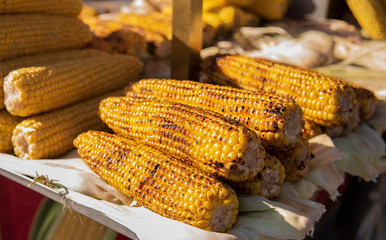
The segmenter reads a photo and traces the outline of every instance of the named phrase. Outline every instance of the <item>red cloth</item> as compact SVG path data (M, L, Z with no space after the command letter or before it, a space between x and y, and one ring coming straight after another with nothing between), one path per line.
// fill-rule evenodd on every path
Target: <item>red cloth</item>
M28 239L28 234L36 212L41 202L46 197L24 186L2 176L0 176L0 221L1 235L3 240L24 240Z

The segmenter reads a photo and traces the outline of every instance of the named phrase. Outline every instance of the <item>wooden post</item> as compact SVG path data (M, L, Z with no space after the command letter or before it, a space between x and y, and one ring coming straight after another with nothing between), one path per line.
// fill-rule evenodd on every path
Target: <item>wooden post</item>
M173 0L173 15L172 28L173 33L171 59L172 73L172 78L182 80L198 80L199 76L199 69L200 53L202 46L202 0Z

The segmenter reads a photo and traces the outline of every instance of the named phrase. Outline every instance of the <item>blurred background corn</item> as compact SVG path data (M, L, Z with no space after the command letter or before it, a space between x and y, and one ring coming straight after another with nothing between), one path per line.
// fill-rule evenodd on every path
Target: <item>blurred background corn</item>
M170 101L176 100L181 103L198 107L210 110L231 118L245 125L256 132L256 133L262 140L264 147L270 147L285 150L293 146L297 138L301 133L304 123L302 119L302 112L299 106L290 99L263 92L258 92L210 84L200 83L192 81L186 81L158 79L145 79L132 84L129 89L135 93L134 95L143 97L164 99ZM134 94L129 92L126 94Z
M237 193L251 195L259 195L269 199L271 199L278 196L281 190L280 185L284 182L285 178L285 169L280 160L270 154L266 154L264 161L264 167L253 179L245 181L239 182L227 182Z
M199 108L161 100L126 97L111 97L102 101L100 105L100 118L112 129L117 133L137 140L196 165L206 172L216 176L234 181L243 181L254 177L262 168L265 151L255 133L239 123L226 118L216 113Z
M22 68L36 66L42 66L56 62L69 60L76 59L88 58L89 57L106 55L104 52L96 50L90 49L77 49L73 50L69 50L57 51L40 54L21 57L8 60L2 61L0 65L0 109L5 109L4 100L3 81L5 76L7 76L9 72Z
M12 114L20 116L29 116L62 107L81 100L98 95L123 86L136 79L139 75L142 69L143 65L139 59L135 57L127 55L111 55L107 56L101 56L65 61L39 67L32 67L15 70L8 74L4 81L5 104L8 111Z
M14 151L17 156L24 159L36 159L55 158L65 153L74 148L73 141L78 135L87 130L106 130L107 126L98 117L98 107L101 100L109 96L115 96L122 95L122 90L117 90L106 94L100 95L94 98L77 103L70 106L28 118L18 123L13 132L12 137L12 142L14 147Z
M232 227L236 220L238 212L238 201L234 190L225 184L192 166L143 144L120 136L101 132L90 131L79 136L73 141L82 159L98 174L107 182L145 207L163 216L206 230L224 232Z
M253 90L262 90L290 98L296 101L302 109L304 114L304 118L322 126L328 126L345 124L351 119L354 111L355 103L355 93L353 88L340 79L328 76L309 69L297 67L290 65L266 59L258 58L254 58L238 55L224 55L207 58L203 61L203 71L207 74L209 78L218 83Z
M58 50L79 48L86 45L90 40L91 42L92 35L87 26L78 19L74 17L69 17L45 14L11 14L7 15L0 15L0 61L17 57L34 54Z
M12 139L12 133L17 124L23 120L23 118L21 117L14 116L9 113L5 110L0 110L0 153L7 153L12 152L13 148L12 142L11 137Z
M81 12L82 6L82 0L36 0L32 1L26 0L2 0L0 6L0 14L19 13L41 13L57 15L77 16Z
M368 36L373 39L382 40L386 39L386 6L383 7L382 0L345 0L352 13L360 25L365 31Z
M289 4L289 0L272 0L268 1L264 0L253 0L251 5L247 8L252 12L255 13L264 18L268 20L279 20L283 18L287 12Z

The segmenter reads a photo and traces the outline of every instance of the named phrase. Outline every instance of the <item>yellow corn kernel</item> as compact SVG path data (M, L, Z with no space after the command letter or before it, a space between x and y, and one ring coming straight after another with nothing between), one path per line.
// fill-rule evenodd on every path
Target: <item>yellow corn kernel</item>
M60 62L39 67L22 68L9 73L4 81L5 104L8 111L14 115L23 116L29 116L58 108L104 93L123 86L136 79L141 71L143 66L139 59L132 56L115 54L110 56L99 56Z
M87 26L78 19L73 17L69 17L45 14L11 14L7 15L0 15L0 61L22 56L59 50L79 48L86 45L91 40L92 35Z
M199 108L160 100L129 97L113 97L105 99L101 102L99 110L101 119L112 129L117 133L132 138L175 156L198 166L205 171L209 173L225 179L232 179L232 181L241 181L254 177L262 167L262 160L265 154L265 151L255 133L251 131L241 124L230 120L216 113ZM229 146L234 154L228 154L228 158L220 158L217 152L221 152L228 139L235 135L237 136L235 144ZM198 142L198 137L208 140ZM200 152L200 154L191 154L196 152ZM210 151L215 147L216 151Z
M82 134L75 139L74 144L78 149L79 154L85 163L107 182L145 207L163 216L194 226L212 231L227 231L235 223L238 211L238 201L235 192L229 186L206 174L197 168L141 143L121 136L95 131L90 131ZM207 210L205 214L189 211L196 208L197 196L206 196L208 192L213 193L212 198L204 200L212 202L212 206L218 206L213 209ZM220 196L220 192L224 192L224 188L228 193L227 200L232 201L225 206L224 201ZM127 172L129 176L117 181L115 176L121 176ZM189 203L184 199L192 199Z

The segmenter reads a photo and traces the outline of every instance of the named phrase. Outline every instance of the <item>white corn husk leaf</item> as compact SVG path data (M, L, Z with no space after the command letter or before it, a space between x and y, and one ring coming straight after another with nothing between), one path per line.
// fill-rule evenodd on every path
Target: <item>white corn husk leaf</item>
M381 136L371 128L365 124L361 124L356 130L345 137L341 137L333 139L335 145L346 157L343 159L335 162L338 169L342 171L361 178L367 181L375 180L376 178L386 170L386 165L385 152L386 146Z

